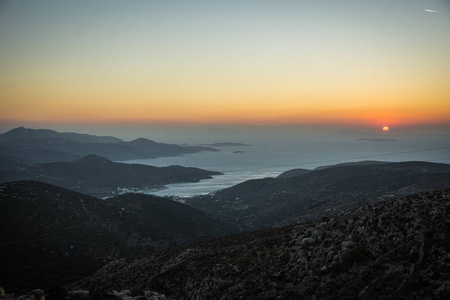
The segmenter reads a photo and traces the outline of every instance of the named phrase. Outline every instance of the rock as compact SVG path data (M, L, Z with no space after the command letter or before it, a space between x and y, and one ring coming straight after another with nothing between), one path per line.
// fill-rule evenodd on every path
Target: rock
M116 295L124 299L149 299L148 291L153 291L156 299L208 299L212 298L229 299L402 299L446 299L450 292L448 277L450 262L448 243L450 233L447 220L450 209L450 190L417 194L400 199L402 204L393 198L335 216L333 222L316 221L267 230L250 232L205 242L155 252L147 256L114 261L104 267L90 277L68 286L69 290L84 290L97 289L105 293ZM378 228L379 219L385 230ZM375 220L371 226L369 220Z

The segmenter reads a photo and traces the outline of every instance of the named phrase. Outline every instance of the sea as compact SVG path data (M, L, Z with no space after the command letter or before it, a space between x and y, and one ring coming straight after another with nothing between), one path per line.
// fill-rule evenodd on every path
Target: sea
M154 191L140 191L160 196L177 197L188 197L213 193L251 179L257 179L277 176L286 171L297 168L313 170L318 167L343 163L373 160L390 162L413 161L424 161L440 163L450 163L450 137L430 137L415 137L391 139L346 139L322 140L318 139L292 142L288 141L269 144L258 144L234 146L214 147L221 151L213 152L202 152L172 157L162 157L154 159L139 159L126 161L126 163L142 164L160 167L175 165L187 167L194 167L223 173L223 175L217 175L210 179L205 179L195 183L180 183L168 184L165 189Z

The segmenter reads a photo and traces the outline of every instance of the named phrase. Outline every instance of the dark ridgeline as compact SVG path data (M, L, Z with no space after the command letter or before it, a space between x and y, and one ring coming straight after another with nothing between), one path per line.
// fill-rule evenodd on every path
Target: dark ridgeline
M44 182L94 196L101 197L111 196L118 193L118 188L133 189L162 189L166 184L184 182L197 182L202 179L209 179L213 175L220 175L221 173L194 168L183 167L179 166L157 167L135 164L119 163L115 163L105 158L94 155L90 155L83 158L70 162L56 162L50 163L32 164L21 159L5 156L0 157L0 162L3 167L0 170L0 183L22 180L32 180Z
M424 162L409 162L391 163L370 161L322 167L312 171L302 170L293 170L283 173L277 178L270 178L250 180L226 189L219 191L212 196L200 196L190 199L186 203L204 211L215 217L235 224L245 231L286 225L318 219L322 217L331 216L341 212L392 197L406 195L423 191L450 188L450 165Z
M417 194L386 200L332 217L312 222L230 236L208 242L155 252L143 258L125 259L112 262L91 276L67 287L69 290L88 289L98 289L106 292L116 290L130 290L131 294L138 295L151 290L172 299L277 299L448 299L450 295L449 281L450 259L450 222L448 218L450 207L450 190Z
M6 155L13 156L28 160L36 163L59 162L68 162L93 154L117 161L152 158L167 156L176 156L204 151L220 151L214 148L206 147L184 146L172 144L158 143L148 139L141 138L128 142L123 141L117 138L74 133L60 133L52 130L42 129L28 129L20 127L0 135L0 155Z
M46 288L67 284L88 275L109 261L123 257L145 254L155 250L187 243L192 243L225 235L236 231L224 223L212 219L204 213L191 207L163 198L139 194L128 194L105 200L99 199L40 182L30 181L19 181L0 185L0 276L0 284L8 291L20 291L38 288Z

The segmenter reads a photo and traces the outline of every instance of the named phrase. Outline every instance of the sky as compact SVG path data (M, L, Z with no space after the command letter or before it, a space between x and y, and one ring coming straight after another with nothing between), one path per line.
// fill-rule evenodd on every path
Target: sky
M381 131L385 125L392 131L397 129L449 134L450 128L450 0L372 0L233 1L66 1L2 0L0 4L0 129L5 130L19 126L67 130L84 128L111 129L121 132L139 129L159 128L159 132L172 132L174 128L215 128L211 132L225 128L265 128L272 127L318 129L331 128Z

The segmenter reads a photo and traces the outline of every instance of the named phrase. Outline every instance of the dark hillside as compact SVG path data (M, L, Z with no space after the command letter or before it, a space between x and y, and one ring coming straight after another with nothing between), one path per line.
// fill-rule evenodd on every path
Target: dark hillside
M114 137L108 136L99 136L84 134L65 132L60 133L56 131L47 129L29 129L22 127L18 127L0 135L0 142L9 141L9 142L20 139L29 138L37 139L44 138L60 138L77 142L84 143L117 143L122 142L122 140Z
M278 176L276 177L279 178L285 178L294 177L306 174L312 172L311 170L303 169L294 169L284 172Z
M75 154L60 151L52 149L44 148L37 148L32 146L26 145L21 145L13 144L15 145L8 144L0 145L0 154L8 156L14 156L24 160L27 160L34 163L42 163L60 161L66 162L75 160L80 158L80 156Z
M203 196L190 199L188 204L205 211L217 218L234 222L244 230L260 229L302 222L332 215L350 209L355 208L391 197L432 190L450 188L450 165L424 162L378 163L366 163L345 165L338 165L334 167L321 168L298 176L283 178L270 178L247 181L216 193L213 197L209 196Z
M135 152L142 156L152 157L156 157L161 156L161 153L165 153L164 157L165 156L176 156L203 151L220 151L213 148L208 147L194 146L182 146L171 144L159 143L152 140L147 139L143 138L138 139L122 144L128 147L134 149Z
M0 155L0 172L5 171L16 170L28 167L32 165L32 162L29 161L24 159L13 156L5 155Z
M112 222L105 222L110 218L118 218L118 211L113 206L94 198L42 183L30 182L17 182L0 185L0 209L2 217L0 219L0 257L0 280L3 286L9 290L28 289L37 287L48 288L50 283L56 285L73 280L95 270L100 267L108 260L120 257L128 250L118 232L119 224Z
M237 230L222 222L215 221L209 216L198 210L183 204L173 201L149 195L137 194L126 194L109 199L109 202L119 209L122 213L121 227L124 232L143 247L147 244L155 244L154 248L161 248L172 247L179 244L192 243L218 237L238 231Z
M146 257L134 259L123 259L112 262L90 277L67 287L71 289L99 289L105 292L116 290L130 290L136 295L150 290L164 295L170 299L207 299L220 297L227 299L448 299L450 295L450 222L448 218L450 210L450 190L422 193L383 201L329 218L307 223L231 236L199 244L156 252Z
M150 140L141 138L130 142L125 142L117 138L106 136L98 136L74 133L60 133L52 130L42 129L28 129L21 127L9 131L0 135L0 155L11 155L26 159L36 163L61 162L73 161L78 158L91 154L102 156L115 161L121 161L137 159L144 159L168 156L176 156L204 151L220 151L214 148L206 147L180 146L180 145L160 143Z
M147 195L131 194L107 200L99 199L40 182L30 181L20 181L0 185L0 276L0 283L9 291L13 290L41 288L66 284L85 276L97 269L112 259L144 254L158 249L215 238L231 233L233 229L222 223L213 220L204 213L188 206L166 199Z
M165 184L181 182L196 182L202 179L207 179L214 175L219 175L219 172L208 171L196 168L189 168L177 166L161 167L157 167L135 164L115 163L105 158L94 155L90 155L72 162L59 162L40 164L11 169L3 171L0 168L0 183L5 182L21 180L34 180L44 182L87 194L100 197L109 196L119 192L118 188L127 189L161 189Z

